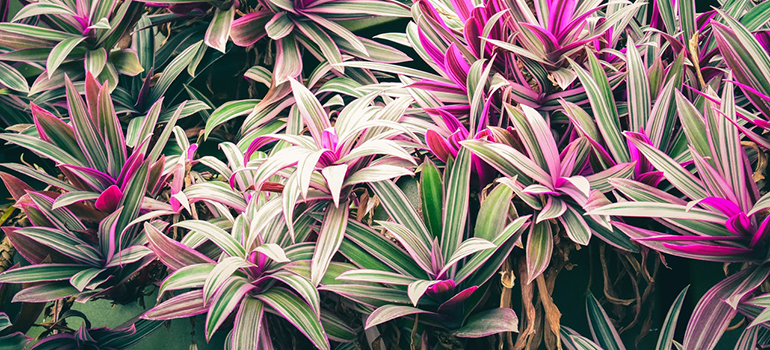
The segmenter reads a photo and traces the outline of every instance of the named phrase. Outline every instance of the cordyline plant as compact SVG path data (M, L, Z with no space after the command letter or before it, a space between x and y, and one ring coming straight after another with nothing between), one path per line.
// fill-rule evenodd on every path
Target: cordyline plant
M388 180L371 184L381 203L393 221L377 221L380 225L396 238L399 245L395 245L359 223L350 221L347 240L340 251L361 269L344 272L336 278L350 283L324 286L320 289L334 292L375 309L367 318L365 327L370 328L400 317L415 315L422 323L449 330L459 337L482 337L501 332L517 331L518 321L512 309L499 309L473 313L486 290L485 285L499 267L528 223L529 216L518 218L506 225L513 190L501 185L491 192L480 209L475 228L467 239L466 229L469 225L467 205L470 199L470 153L463 148L442 179L442 175L430 161L423 163L421 187L422 214L418 213L401 190ZM379 284L368 286L365 282Z

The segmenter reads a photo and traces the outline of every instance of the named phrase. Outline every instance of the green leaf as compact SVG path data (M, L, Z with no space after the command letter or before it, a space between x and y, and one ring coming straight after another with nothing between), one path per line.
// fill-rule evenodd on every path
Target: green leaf
M326 272L332 258L339 248L344 237L347 226L348 218L348 201L337 207L329 205L320 230L318 236L317 246L312 258L311 283L317 287Z
M134 174L132 178L125 180L126 182L123 194L118 205L119 208L123 208L117 220L115 228L117 232L122 238L122 234L128 227L129 223L136 219L140 212L147 187L148 181L148 176L149 164L145 161Z
M506 332L514 332L518 333L518 319L514 311L509 308L498 308L477 313L471 316L463 327L453 331L452 334L458 337L465 338L479 338Z
M526 245L527 278L526 283L529 284L537 278L548 266L550 262L553 249L553 237L551 225L548 221L534 224L530 228Z
M708 135L704 119L693 104L691 104L681 92L677 90L675 93L676 103L683 129L692 148L694 148L700 155L711 155L711 150L709 146Z
M135 76L145 71L136 52L129 49L125 49L123 50L114 51L109 54L109 62L122 74L130 76Z
M5 63L0 62L0 83L6 86L10 89L21 92L25 93L29 93L29 86L27 82L25 77L17 70L11 66Z
M235 14L236 6L232 6L227 10L222 10L218 8L216 10L213 18L210 23L205 35L205 44L225 54L225 49L228 39L231 27Z
M48 57L46 65L47 73L50 80L53 74L59 66L76 46L86 39L85 37L74 37L63 40L54 47L51 51Z
M86 70L90 72L93 76L97 76L101 73L104 68L107 61L107 51L103 48L99 48L94 50L90 50L86 52L85 60Z
M239 256L231 256L219 261L206 279L203 286L203 294L204 302L209 303L216 292L227 284L232 276L241 268L247 268L255 266Z
M346 243L349 243L346 239L341 247L341 252L352 261L357 264L362 261L350 255L354 253L365 258L369 261L375 261L380 264L376 266L360 265L363 269L380 268L382 264L404 275L425 279L429 276L424 272L413 259L391 241L384 238L377 232L359 222L349 219L346 237L352 242L346 250ZM354 250L355 247L359 248Z
M305 21L296 21L295 24L299 30L303 34L314 44L317 45L324 57L332 66L336 70L343 74L344 74L344 67L336 66L337 64L342 63L342 57L338 47L334 41L326 32L313 22Z
M70 282L79 292L83 292L87 285L95 278L100 274L105 271L105 269L93 268L88 268L80 271L81 272L76 273L70 278Z
M427 157L422 166L420 186L422 201L421 200L422 210L422 215L432 237L437 238L441 236L442 229L443 193L443 189L441 175L433 162Z
M558 218L564 228L568 237L574 242L584 246L588 244L591 237L591 231L588 225L581 215L571 206L568 205L565 212Z
M492 241L496 248L478 252L465 262L455 275L454 279L458 284L470 278L470 285L482 285L492 274L496 273L498 268L508 256L508 251L504 251L503 247L508 246L511 250L514 242L518 240L523 231L527 226L530 216L526 215L518 218L505 227L500 233L496 235ZM497 261L494 259L501 258Z
M674 331L677 324L678 317L684 300L689 287L689 285L680 292L680 293L671 306L666 316L664 323L661 328L661 330L655 350L671 350L674 335Z
M233 325L232 338L232 349L258 349L260 342L261 329L264 312L264 304L258 299L247 297L242 300Z
M155 141L155 143L152 149L148 155L147 160L152 163L156 162L160 157L167 143L176 123L180 117L185 105L187 101L183 101L176 109L172 117L167 123L159 136Z
M107 146L98 129L94 122L94 118L89 114L86 105L83 101L80 94L70 80L66 77L65 82L66 97L72 125L79 145L92 167L103 172L109 172L108 165ZM120 147L120 145L115 145L115 147Z
M247 293L257 287L251 284L244 278L235 277L230 279L218 289L217 293L215 294L207 315L205 325L206 339L208 342L216 331L235 309L244 297L248 297Z
M246 251L241 244L227 232L213 224L209 222L198 220L186 220L175 224L175 226L185 228L192 231L195 231L209 239L231 257L238 257L245 258Z
M255 106L259 104L261 100L244 100L228 101L214 111L206 122L204 139L207 139L211 132L220 125L230 120L239 116L245 115L253 111Z
M167 90L176 79L192 61L199 49L202 44L203 46L203 41L201 41L188 47L178 55L166 66L157 82L151 91L148 97L148 101L157 101L165 94Z
M630 161L630 157L626 144L621 135L621 128L615 100L605 73L600 63L593 53L588 52L588 59L591 71L590 74L578 64L570 60L571 67L574 69L586 91L595 117L597 125L602 135L608 149L614 157L616 161L624 163Z
M658 171L662 171L665 177L669 182L692 200L696 200L704 198L708 195L703 186L702 182L678 163L663 152L650 145L644 140L636 135L632 134L627 134L629 139Z
M594 296L590 292L586 299L586 305L589 321L589 326L596 342L604 349L609 350L625 350L625 348L620 337L606 313Z
M38 264L9 270L0 275L0 283L25 283L68 280L77 273L89 267L85 265L59 264Z
M467 148L461 148L449 174L449 179L446 185L446 199L444 203L443 218L443 227L440 239L442 254L446 261L455 253L458 246L462 242L467 219L470 193L471 153Z
M84 164L78 159L54 145L29 135L4 133L0 135L0 139L2 139L28 149L45 158L51 159L58 164L67 164L71 165L84 166Z
M266 292L258 295L257 298L267 304L281 316L291 323L306 336L310 339L313 344L319 349L326 350L330 349L329 343L319 319L313 313L309 306L295 295L285 289L279 288L272 288Z
M388 180L369 184L379 199L382 206L388 214L391 217L398 223L402 225L417 236L422 245L427 247L431 246L433 239L422 219L402 190L395 185L392 181Z
M311 284L306 277L295 274L285 270L271 274L270 277L282 282L288 286L301 296L309 305L317 317L321 316L320 300L318 292L314 285Z
M435 314L435 313L410 306L394 305L386 305L379 308L369 315L366 321L365 330L388 321L409 315L420 314Z

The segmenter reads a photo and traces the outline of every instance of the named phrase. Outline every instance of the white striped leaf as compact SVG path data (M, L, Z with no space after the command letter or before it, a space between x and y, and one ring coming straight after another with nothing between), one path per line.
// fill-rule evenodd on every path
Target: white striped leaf
M54 47L53 48L48 56L46 66L49 79L51 78L53 74L60 65L72 51L76 46L86 39L86 37L74 37L63 40Z
M218 262L204 282L203 289L203 294L204 302L209 303L216 292L225 286L230 278L241 268L247 268L254 265L238 256L230 256Z
M218 246L231 257L236 257L245 258L245 250L241 244L227 232L220 228L209 222L198 220L186 220L173 225L175 226L185 228L192 231L195 231L204 236Z
M347 226L348 218L348 204L346 200L342 205L338 206L328 205L321 228L319 231L316 249L313 255L311 266L311 282L314 286L318 285L325 274L333 257L338 250L344 237Z
M467 148L462 148L458 153L456 158L449 173L448 180L445 185L445 198L443 210L443 219L442 232L440 237L441 251L444 260L448 260L455 252L462 241L468 214L470 191L471 163L471 153Z
M294 23L285 12L278 12L266 23L265 28L267 34L270 38L274 40L278 40L290 34L293 29L294 29L295 25Z
M429 288L437 283L442 282L439 280L418 280L409 284L407 289L407 293L409 298L412 305L416 307L420 299Z
M673 185L683 193L694 200L705 198L708 195L704 188L702 183L691 173L663 152L650 145L642 138L635 134L627 133L629 139L650 162L657 170L662 171L666 179Z
M61 4L45 2L40 2L36 3L30 3L20 9L10 22L16 22L22 19L35 16L46 15L69 15L74 16L77 14L71 9Z
M207 45L225 54L225 49L228 39L232 22L234 18L236 7L232 6L227 10L222 10L218 8L216 10L214 16L207 29L204 40Z
M537 278L548 266L550 262L553 249L553 236L550 222L534 223L530 228L526 245L526 253L527 279L525 283L529 284Z
M269 306L282 317L291 323L306 336L310 339L314 346L322 350L330 350L329 343L319 319L313 313L309 306L297 296L287 290L280 288L272 288L266 292L258 295L257 298Z
M242 300L235 318L232 334L232 342L231 344L233 349L259 349L262 326L262 320L264 313L264 304L258 299L247 297ZM269 339L267 342L271 342Z
M431 246L433 239L424 222L403 191L399 188L390 180L368 183L377 196L382 206L391 218L392 218L398 223L402 225L416 236L416 241L421 243L422 247L427 247Z
M366 321L365 328L366 329L376 326L385 322L409 315L420 314L436 314L432 312L413 307L400 305L386 305L379 308L369 315Z
M159 304L142 316L142 318L152 320L167 320L185 317L189 317L204 313L210 309L203 301L201 289L196 289L191 291L178 295Z
M234 277L229 279L217 291L209 308L206 319L205 328L206 339L208 342L216 331L235 309L244 297L248 297L247 293L255 288L244 278Z
M164 292L182 289L199 289L203 287L205 282L212 271L217 265L213 264L196 264L183 267L177 270L163 281L158 291L158 295L163 295Z
M29 93L29 86L27 82L25 77L17 70L13 67L5 63L0 62L0 83L6 86L10 89L21 92L25 93Z
M480 238L474 237L466 240L461 244L445 262L443 269L436 275L441 276L461 260L473 254L491 249L497 248L498 246L487 240Z
M69 280L75 274L89 267L84 265L62 264L39 264L17 268L7 271L0 275L0 283L30 283L35 282L58 281Z
M681 309L687 292L689 288L688 284L680 293L671 306L664 320L658 339L655 350L670 350L673 342L674 332Z
M594 339L603 349L610 350L625 350L625 348L620 337L606 313L594 296L590 293L586 299L586 305L589 321L589 326Z
M575 62L570 60L571 67L574 69L586 91L588 97L598 126L606 145L610 152L618 162L629 162L630 158L626 144L622 138L619 118L615 101L609 83L602 67L593 53L588 52L588 59L590 67L590 74L585 69Z
M337 280L347 281L368 282L397 285L408 285L418 280L417 278L397 273L370 269L359 269L355 270L347 271L337 277Z
M320 300L318 293L315 287L309 282L307 278L284 270L269 275L270 277L286 284L298 294L307 302L311 309L318 318L321 315Z

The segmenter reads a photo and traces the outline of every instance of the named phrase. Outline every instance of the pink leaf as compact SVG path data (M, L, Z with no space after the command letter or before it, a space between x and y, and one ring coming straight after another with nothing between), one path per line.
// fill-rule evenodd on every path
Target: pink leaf
M97 199L95 203L95 207L100 211L109 213L114 212L117 208L120 201L123 195L121 191L116 185L112 185L105 190Z

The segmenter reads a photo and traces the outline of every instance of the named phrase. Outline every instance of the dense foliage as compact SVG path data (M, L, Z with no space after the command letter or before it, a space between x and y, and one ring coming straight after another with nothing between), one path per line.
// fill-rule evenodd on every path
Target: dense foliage
M695 1L561 0L25 0L0 1L0 138L8 143L0 175L12 200L0 219L4 240L0 246L0 344L0 349L121 349L140 343L168 320L183 318L203 322L206 342L220 335L228 349L458 349L475 347L505 349L623 349L632 342L623 333L632 329L638 348L714 349L729 329L741 329L729 347L744 350L770 345L770 189L765 181L770 124L770 2L721 0L718 6L698 14ZM652 301L660 266L687 259L719 263L719 281L699 292L691 315L685 315L688 287L661 307ZM118 305L141 304L146 311L114 329L95 324L73 305L103 299ZM596 266L583 284L564 286L557 277L576 266L569 258L581 250ZM555 293L561 287L586 301L580 320L563 318ZM584 324L591 334L567 327ZM32 339L29 328L43 330Z

